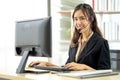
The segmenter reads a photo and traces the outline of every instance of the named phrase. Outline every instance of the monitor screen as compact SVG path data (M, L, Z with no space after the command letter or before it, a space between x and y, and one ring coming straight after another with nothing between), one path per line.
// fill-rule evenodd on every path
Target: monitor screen
M45 18L35 19L33 20L19 21L16 22L16 31L15 35L16 33L15 48L16 46L17 55L22 55L22 53L21 52L25 50L34 51L34 52L31 53L33 54L29 54L35 56L40 56L51 57L52 53L51 55L52 50L50 49L52 48L51 44L52 46L51 41L52 37L51 34L52 30L51 32L51 17L47 17Z
M31 20L19 21L16 22L15 42L15 45L16 55L21 55L22 57L21 61L20 62L16 71L16 73L24 73L26 72L25 68L27 60L29 56L29 55L34 56L47 57L51 57L52 55L52 26L51 28L52 24L51 24L52 22L51 17L47 17L43 18Z

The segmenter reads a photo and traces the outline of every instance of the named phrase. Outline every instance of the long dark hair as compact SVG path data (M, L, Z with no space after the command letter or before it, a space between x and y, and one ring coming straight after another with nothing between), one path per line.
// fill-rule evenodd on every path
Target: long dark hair
M87 17L88 17L88 21L89 20L91 24L90 25L92 31L97 33L99 36L103 37L102 33L99 28L98 25L95 13L92 8L89 4L83 3L84 4L80 4L75 7L72 17L73 19L73 23L74 21L74 15L76 11L81 10L82 10L83 14ZM74 29L73 36L71 40L71 45L72 47L76 47L78 44L78 39L80 35L75 26Z

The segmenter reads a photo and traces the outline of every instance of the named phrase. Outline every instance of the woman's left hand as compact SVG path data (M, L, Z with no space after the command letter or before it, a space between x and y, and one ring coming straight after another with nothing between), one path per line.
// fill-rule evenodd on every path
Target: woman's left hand
M93 68L84 64L74 63L76 62L72 62L67 64L63 67L76 71L87 70L95 70Z

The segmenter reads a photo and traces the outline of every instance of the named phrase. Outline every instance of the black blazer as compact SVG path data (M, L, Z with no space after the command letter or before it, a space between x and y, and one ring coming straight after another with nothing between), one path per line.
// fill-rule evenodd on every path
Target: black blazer
M94 33L90 39L88 41L86 45L83 50L78 57L78 59L77 63L85 64L93 68L98 70L99 69L110 69L111 67L110 59L110 55L109 46L107 40L104 40L106 39L100 37L97 33ZM76 50L77 52L77 47L70 47L69 50L69 56L67 61L66 64L72 62L76 62L75 60Z

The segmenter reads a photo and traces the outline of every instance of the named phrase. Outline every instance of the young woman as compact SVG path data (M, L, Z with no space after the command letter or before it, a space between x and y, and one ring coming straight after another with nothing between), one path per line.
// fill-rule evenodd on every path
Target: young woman
M80 4L75 7L72 18L73 18L74 29L73 36L71 40L71 42L69 50L69 56L67 61L64 67L73 70L83 70L106 69L110 69L111 67L110 61L110 57L109 46L107 40L104 39L100 30L98 26L96 17L95 13L89 4L87 4L83 3L85 4ZM30 63L29 66L31 66L35 64L40 65L50 66L54 66L54 64L48 62L34 61Z

